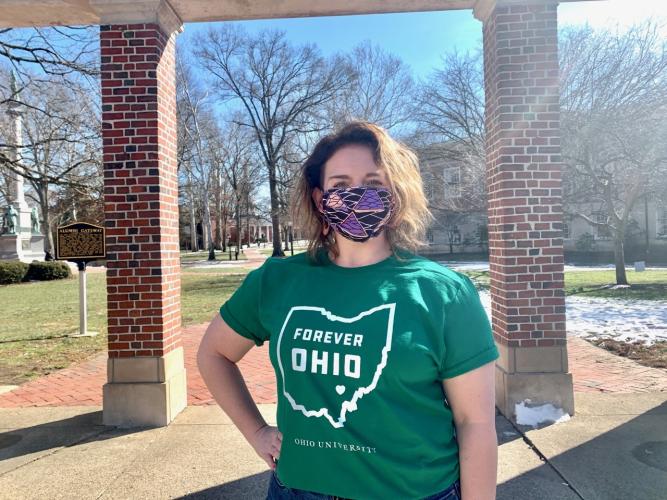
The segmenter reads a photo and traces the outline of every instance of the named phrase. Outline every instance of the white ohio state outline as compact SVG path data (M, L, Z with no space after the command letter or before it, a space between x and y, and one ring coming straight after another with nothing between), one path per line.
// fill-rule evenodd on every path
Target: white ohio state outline
M293 409L301 412L307 417L317 416L315 417L325 416L334 428L344 427L346 413L357 410L356 401L376 388L381 373L387 362L388 354L391 348L394 321L395 303L378 306L365 311L352 318L338 317L323 307L309 306L296 306L292 307L286 317L278 338L276 354L282 378L283 393L290 403ZM360 319L383 309L389 309L389 313L386 343L382 350L382 358L380 363L377 367L372 382L369 386L357 388L350 401L343 401L341 408L341 414L337 422L329 413L328 408L322 408L318 410L308 410L302 405L298 404L285 388L285 376L280 353L280 347L284 331L291 316L294 311L318 311L328 319L332 321L339 321L345 323L353 323Z

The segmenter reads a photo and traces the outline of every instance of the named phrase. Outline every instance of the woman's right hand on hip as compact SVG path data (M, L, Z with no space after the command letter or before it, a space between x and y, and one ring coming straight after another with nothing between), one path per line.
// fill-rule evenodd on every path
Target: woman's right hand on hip
M279 459L282 440L282 434L277 427L271 426L267 424L256 431L252 438L250 443L256 452L267 464L271 469L275 469L276 465L274 459Z

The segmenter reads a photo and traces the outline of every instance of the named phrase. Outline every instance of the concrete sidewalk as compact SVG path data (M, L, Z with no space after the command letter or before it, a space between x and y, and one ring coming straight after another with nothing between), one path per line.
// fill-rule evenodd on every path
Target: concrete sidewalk
M101 406L0 408L0 499L104 499L185 498L264 499L270 471L218 406L188 406L169 427L125 430L101 426ZM590 500L665 499L667 483L667 392L598 394L577 392L575 396L577 414L569 421L532 430L515 428L500 414L496 422L499 444L498 499ZM260 410L268 422L275 425L275 404L259 404Z

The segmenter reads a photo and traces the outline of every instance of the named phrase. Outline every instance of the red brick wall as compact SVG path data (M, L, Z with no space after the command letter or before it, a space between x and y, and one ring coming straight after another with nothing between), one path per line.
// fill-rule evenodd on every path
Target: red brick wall
M565 313L563 281L561 174L557 37L557 3L538 2L532 5L528 2L524 5L498 5L484 24L485 85L486 101L488 203L491 291L493 299L493 325L497 340L512 346L542 346L565 345Z
M107 258L108 333L109 357L161 356L181 345L180 284L180 268L178 238L178 195L176 155L175 70L175 34L168 38L155 23L100 26L105 219Z

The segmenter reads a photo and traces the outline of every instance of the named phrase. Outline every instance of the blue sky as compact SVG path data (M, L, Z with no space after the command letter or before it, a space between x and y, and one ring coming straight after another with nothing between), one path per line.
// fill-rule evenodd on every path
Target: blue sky
M433 68L439 66L440 55L455 49L463 51L480 49L482 41L482 24L473 17L471 10L328 17L245 21L238 22L251 32L267 28L277 28L286 31L288 39L297 44L315 42L325 55L341 51L347 51L367 38L402 59L411 67L417 77L426 76ZM621 28L647 17L659 17L666 23L663 31L667 38L667 3L663 0L605 0L601 1L566 2L559 4L558 11L560 24L581 24L588 23L595 27L614 26L618 24ZM186 45L196 32L208 29L209 23L192 23L186 25L183 33L179 35L179 42Z

